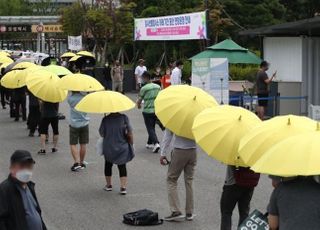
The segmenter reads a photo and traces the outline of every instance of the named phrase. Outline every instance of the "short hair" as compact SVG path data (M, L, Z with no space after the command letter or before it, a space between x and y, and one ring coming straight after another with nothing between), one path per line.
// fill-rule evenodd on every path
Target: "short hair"
M261 69L263 67L268 67L269 65L270 64L266 61L262 61L260 65Z
M145 71L142 75L142 77L147 79L150 80L151 78L151 74L147 71Z
M181 60L177 60L176 63L176 65L177 67L183 65L183 62Z
M143 59L139 59L138 62L140 64L142 64L146 61Z

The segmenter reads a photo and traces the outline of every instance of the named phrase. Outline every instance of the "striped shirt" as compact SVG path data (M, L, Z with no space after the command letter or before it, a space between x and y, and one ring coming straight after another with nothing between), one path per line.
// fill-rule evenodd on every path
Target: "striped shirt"
M154 102L157 96L160 91L161 87L158 85L153 83L149 83L147 84L141 88L140 93L139 95L140 99L144 101L144 105L143 112L146 113L155 113L155 111Z

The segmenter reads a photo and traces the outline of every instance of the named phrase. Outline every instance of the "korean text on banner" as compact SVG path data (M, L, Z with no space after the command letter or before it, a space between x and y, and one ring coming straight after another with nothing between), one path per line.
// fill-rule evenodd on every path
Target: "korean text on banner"
M135 27L134 40L188 40L207 39L207 26L206 11L201 12L186 14L159 17L135 19Z
M77 51L82 50L82 37L81 35L79 36L68 36L68 48L69 50L73 50Z

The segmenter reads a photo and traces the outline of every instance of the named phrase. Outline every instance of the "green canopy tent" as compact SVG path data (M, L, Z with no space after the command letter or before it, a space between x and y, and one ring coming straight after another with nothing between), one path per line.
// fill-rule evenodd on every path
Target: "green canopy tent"
M231 39L227 39L217 44L207 48L208 49L192 57L191 60L205 58L227 58L230 64L260 64L262 60L256 55L252 52L251 52L247 49L240 46L232 40Z

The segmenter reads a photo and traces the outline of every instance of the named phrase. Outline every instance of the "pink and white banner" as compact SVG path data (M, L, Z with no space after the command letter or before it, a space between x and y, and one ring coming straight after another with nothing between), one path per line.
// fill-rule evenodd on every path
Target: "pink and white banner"
M143 18L135 19L135 31L134 40L188 40L207 39L207 30L206 11L201 12L186 14L159 17L149 18Z

